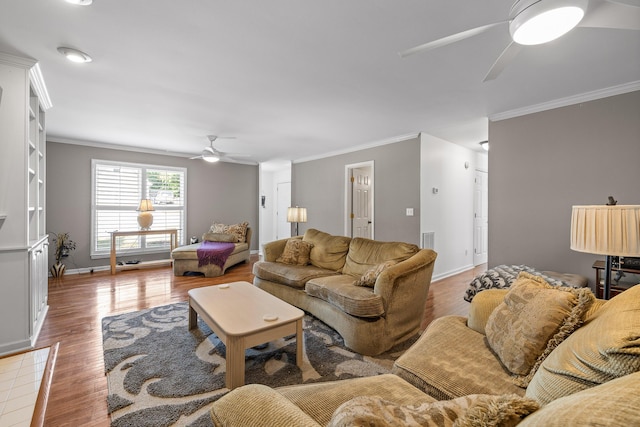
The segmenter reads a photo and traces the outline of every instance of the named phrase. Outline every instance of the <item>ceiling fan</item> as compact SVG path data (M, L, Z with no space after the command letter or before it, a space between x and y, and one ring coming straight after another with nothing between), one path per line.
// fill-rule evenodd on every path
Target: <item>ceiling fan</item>
M210 146L204 148L199 156L192 157L189 159L201 159L211 163L214 163L219 161L236 163L240 162L237 160L233 157L250 157L250 154L230 153L222 152L214 148L213 145L214 142L219 139L235 139L235 137L221 137L214 135L207 135L207 137L210 142Z
M442 47L477 35L503 24L508 24L512 40L494 63L483 81L488 81L496 78L525 46L547 43L565 34L575 27L611 28L615 29L640 30L640 0L517 0L511 7L508 19L474 28L429 42L400 52L399 56L404 57Z

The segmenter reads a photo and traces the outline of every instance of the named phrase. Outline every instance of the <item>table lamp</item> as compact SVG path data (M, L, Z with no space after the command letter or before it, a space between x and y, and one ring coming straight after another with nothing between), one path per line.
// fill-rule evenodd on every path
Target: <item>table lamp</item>
M298 223L302 222L303 223L307 222L307 213L306 208L297 206L295 207L289 207L287 211L287 222L295 223L295 227L296 237L298 234Z
M602 255L606 256L605 277L603 292L603 299L610 299L612 256L623 256L636 257L640 255L640 205L595 205L591 206L572 206L571 233L571 249L576 251Z
M151 212L154 210L152 203L150 199L142 199L138 208L139 213L137 219L139 225L141 230L149 230L153 222L153 216Z

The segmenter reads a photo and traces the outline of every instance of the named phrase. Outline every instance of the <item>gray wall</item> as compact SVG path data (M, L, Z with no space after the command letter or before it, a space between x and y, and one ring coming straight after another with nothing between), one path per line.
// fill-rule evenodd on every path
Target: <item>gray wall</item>
M187 225L186 236L201 236L214 221L225 223L249 222L253 230L251 249L258 249L258 166L223 163L210 164L200 160L190 160L185 158L58 143L47 142L47 229L48 233L68 232L77 245L77 249L63 262L71 269L109 265L109 258L90 260L91 194L91 159L97 159L179 167L187 167ZM166 253L135 258L143 260L168 258ZM49 252L49 265L54 263L53 251Z
M374 161L375 239L385 241L401 241L419 244L420 224L420 140L416 137L409 140L322 159L292 164L292 204L307 207L308 223L299 225L299 233L303 234L306 229L313 228L337 235L344 235L345 177L345 165L369 161ZM405 210L409 207L414 207L414 216L406 217Z
M573 251L569 249L571 205L605 204L609 195L614 196L620 204L640 204L640 91L630 93L491 123L489 129L490 148L489 161L489 267L504 264L525 264L544 270L578 273L588 277L593 290L595 274L591 264L602 257Z

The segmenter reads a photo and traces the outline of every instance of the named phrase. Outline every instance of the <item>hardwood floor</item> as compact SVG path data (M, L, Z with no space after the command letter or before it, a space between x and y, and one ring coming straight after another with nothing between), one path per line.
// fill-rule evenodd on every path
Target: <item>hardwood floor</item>
M188 289L240 280L253 281L252 266L257 259L255 254L250 262L230 268L224 276L216 278L188 277L174 277L170 267L125 271L112 276L107 272L65 276L61 279L49 279L49 311L36 346L42 347L60 343L45 419L45 426L110 426L106 405L107 387L102 352L101 319L106 316L187 300ZM462 299L466 287L475 275L487 268L483 265L463 273L432 283L422 324L425 328L433 319L450 314L467 315L469 304Z

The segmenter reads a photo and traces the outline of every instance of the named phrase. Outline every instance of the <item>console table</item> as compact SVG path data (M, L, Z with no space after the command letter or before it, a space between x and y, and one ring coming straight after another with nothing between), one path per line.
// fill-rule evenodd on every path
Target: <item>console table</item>
M157 230L144 230L122 231L115 231L111 232L110 266L112 275L116 274L116 237L129 236L135 235L135 236L158 235L170 235L170 252L177 247L177 229L159 229Z
M612 267L611 276L612 274L612 279L610 292L612 297L622 292L635 285L635 283L621 283L617 284L612 280L615 275L615 272L620 271L633 274L640 274L640 269ZM596 260L593 265L592 268L596 270L596 295L599 299L603 297L603 291L604 285L600 282L605 278L602 274L607 266L604 260Z

